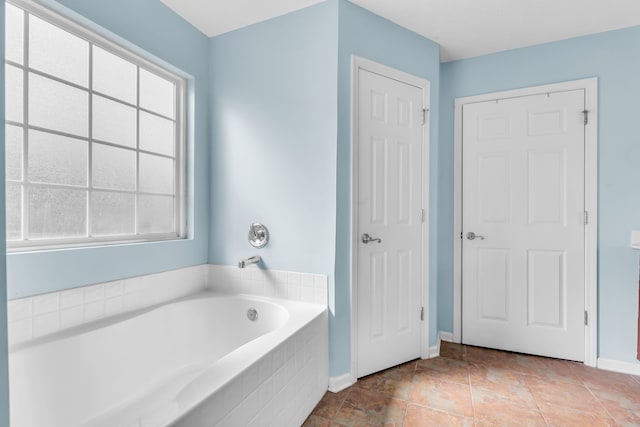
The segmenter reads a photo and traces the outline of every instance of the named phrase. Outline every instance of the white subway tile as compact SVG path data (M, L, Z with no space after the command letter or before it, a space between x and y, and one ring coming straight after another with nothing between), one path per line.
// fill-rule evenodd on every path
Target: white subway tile
M287 281L289 285L301 285L302 281L302 274L298 272L288 272L288 276Z
M285 385L284 372L284 366L283 366L275 372L272 378L273 380L274 394L276 395L283 389Z
M9 344L11 345L29 340L33 338L33 319L30 317L14 321L8 323L8 336Z
M302 288L301 299L303 302L312 303L314 302L314 286L312 282L309 286L309 284L303 284Z
M124 280L124 294L136 292L139 290L139 281L135 278L128 278Z
M240 269L239 276L239 280L244 281L251 281L252 279L252 269L244 268L245 269Z
M275 292L276 290L275 296L278 298L288 299L288 285L285 283L278 283L277 282Z
M264 289L264 293L263 295L267 297L275 297L276 295L276 285L271 283L265 283L264 286L263 291Z
M59 311L59 300L60 298L59 293L50 293L48 294L40 295L33 297L33 315L35 316Z
M274 372L280 369L284 362L284 348L283 346L279 346L274 349L272 353L273 355L273 368Z
M124 280L120 280L104 284L104 298L107 299L116 297L124 294Z
M258 387L259 383L259 378L258 365L259 364L255 363L245 371L243 375L243 389L244 395L247 395L255 391Z
M250 283L251 294L258 295L264 295L265 293L264 288L269 285L268 284L267 282L258 281L252 282L243 281L243 283Z
M246 427L260 427L261 423L260 425L261 421L259 415L256 415L247 425Z
M313 286L314 282L315 276L314 274L306 273L302 273L302 285L305 286Z
M60 319L59 314L56 310L55 312L45 313L47 314L38 315L33 317L33 336L38 337L58 331L60 328Z
M262 381L259 389L260 397L260 403L263 407L269 403L272 399L274 394L274 389L273 380L270 376L267 380Z
M60 292L60 309L65 309L67 308L79 306L83 304L83 296L84 292L82 288L75 288Z
M224 392L224 400L226 408L233 408L240 403L243 398L243 394L242 379L231 382L226 388Z
M124 296L119 296L105 300L105 315L110 316L122 313L124 310Z
M250 271L251 277L251 281L254 282L263 282L266 280L267 276L262 270L254 266L251 266L246 268L246 270Z
M259 379L260 383L264 383L273 373L273 358L272 353L268 353L263 356L259 362Z
M92 303L98 301L102 301L104 298L104 284L99 284L97 285L88 286L83 288L84 292L84 304Z
M92 302L84 305L84 321L87 322L103 318L105 314L105 305L103 300Z
M83 323L84 315L84 308L81 306L74 306L76 307L65 308L60 311L60 324L61 328L67 328L78 325Z
M243 413L242 423L238 425L248 425L250 420L254 418L258 414L260 407L260 395L257 390L255 390L247 396L244 400L241 406Z
M32 298L28 297L14 300L7 301L7 318L8 322L29 318L33 315L33 302Z
M275 270L273 275L275 282L275 283L279 283L284 284L288 283L288 272L284 271L279 271Z
M132 293L127 293L123 296L124 300L124 305L125 311L134 311L140 309L144 307L148 304L147 295L143 292L130 292Z
M299 283L295 283L291 284L291 282L288 286L288 293L287 298L291 300L298 301L302 300L301 295L301 284Z

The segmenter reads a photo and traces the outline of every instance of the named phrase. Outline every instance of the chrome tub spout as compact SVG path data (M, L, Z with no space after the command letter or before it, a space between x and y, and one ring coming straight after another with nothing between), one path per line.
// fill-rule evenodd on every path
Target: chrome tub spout
M262 261L260 256L253 256L246 259L239 261L238 266L238 268L244 268L248 265L253 264L257 264Z

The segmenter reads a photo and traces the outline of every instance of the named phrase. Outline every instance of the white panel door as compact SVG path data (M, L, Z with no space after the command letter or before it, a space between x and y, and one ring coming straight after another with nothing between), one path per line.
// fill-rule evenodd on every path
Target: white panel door
M463 303L462 340L467 344L580 361L584 360L584 285L585 281L584 168L584 90L569 91L466 104L463 108L463 262Z
M422 183L422 89L360 69L358 79L358 224L357 294L358 376L359 377L420 357L421 260L422 252Z

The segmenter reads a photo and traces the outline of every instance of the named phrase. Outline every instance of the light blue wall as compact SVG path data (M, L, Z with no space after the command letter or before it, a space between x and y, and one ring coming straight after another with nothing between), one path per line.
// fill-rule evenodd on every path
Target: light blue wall
M7 255L8 295L10 299L41 293L205 263L208 256L208 196L207 181L208 129L208 38L183 20L157 0L62 0L58 1L44 0L51 8L64 10L80 21L97 29L95 24L122 38L121 43L135 50L142 49L190 76L189 86L190 120L194 129L188 137L190 150L188 169L189 179L189 196L192 216L188 219L192 238L186 240L147 244L135 244L14 254Z
M210 156L211 204L210 263L236 265L240 259L257 254L262 255L264 268L320 273L332 276L334 265L335 231L335 196L337 41L337 4L332 0L302 10L212 38L210 42L212 147ZM249 245L247 238L250 222L262 222L269 228L271 237L268 247L258 250Z
M333 289L336 225L336 164L338 33L338 0L330 0L318 5L213 38L210 43L212 116L211 185L211 212L210 263L236 265L240 259L260 253L265 268L318 273L329 275L329 286ZM268 226L271 236L268 246L259 250L252 248L247 241L248 226L255 220ZM330 318L334 316L334 303L330 302ZM331 330L332 344L335 330Z
M331 376L348 373L350 364L350 254L351 158L350 154L351 134L350 124L351 116L351 55L360 56L428 80L431 84L430 136L431 140L430 189L430 205L434 206L438 195L437 174L439 107L439 45L347 1L340 1L339 18L338 117L337 198L337 230L335 286L335 314L330 320L330 346ZM437 327L437 288L435 284L437 259L437 250L432 239L429 257L431 286L429 311L431 344L435 344ZM437 212L432 208L430 220L430 232L435 235L438 222Z
M7 315L6 296L6 258L0 255L0 427L9 427L9 401L8 390L9 386L8 371ZM5 102L0 100L0 177L4 177L5 171ZM2 178L0 188L0 253L5 253L5 193L4 178ZM0 58L4 58L4 50L5 46L4 39L5 35L4 26L5 20L4 16L5 6L5 2L0 2ZM4 73L4 65L0 69L0 87L5 88Z
M318 5L214 38L211 42L212 122L211 181L211 222L210 262L220 264L236 264L239 259L259 253L269 268L322 273L330 276L330 359L332 376L348 373L350 360L349 264L350 154L350 54L357 54L430 80L432 85L432 139L436 139L438 123L439 52L436 44L343 0L330 0ZM268 247L259 251L249 247L246 238L250 221L261 221L268 225L273 238ZM432 325L434 341L436 328L436 286L432 290ZM438 192L432 187L432 201Z
M640 229L640 143L637 124L640 113L638 98L640 91L640 26L577 38L442 64L440 147L438 161L441 166L440 192L437 204L440 218L438 242L441 266L438 278L439 329L452 332L452 276L453 148L454 98L516 88L598 76L599 82L599 258L598 262L599 316L599 357L635 363L638 289L638 252L629 248L631 229Z

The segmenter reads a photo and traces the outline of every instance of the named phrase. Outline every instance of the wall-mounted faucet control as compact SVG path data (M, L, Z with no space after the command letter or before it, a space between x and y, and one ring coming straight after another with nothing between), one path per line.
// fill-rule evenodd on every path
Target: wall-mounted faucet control
M251 223L248 235L248 240L251 245L256 248L262 248L268 244L269 238L269 232L267 228L263 224L259 223Z

